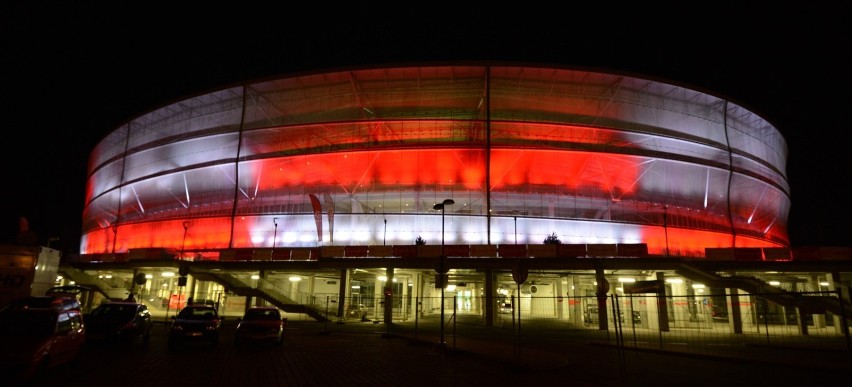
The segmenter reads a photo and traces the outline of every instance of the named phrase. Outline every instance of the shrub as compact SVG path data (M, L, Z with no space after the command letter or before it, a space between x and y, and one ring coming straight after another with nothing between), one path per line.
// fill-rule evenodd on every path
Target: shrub
M561 242L555 232L553 232L553 233L545 238L543 242L545 244L561 244Z

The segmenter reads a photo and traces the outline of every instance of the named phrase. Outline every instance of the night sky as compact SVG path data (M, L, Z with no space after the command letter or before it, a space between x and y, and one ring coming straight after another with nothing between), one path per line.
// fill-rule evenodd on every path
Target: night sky
M612 4L596 8L556 7L545 4L514 4L507 12L420 3L437 9L381 10L375 7L335 10L330 6L295 9L234 6L199 10L119 5L100 6L71 4L48 6L15 1L0 4L0 78L4 173L0 219L0 244L15 241L20 216L26 217L43 246L48 243L66 253L78 253L88 156L98 140L124 122L180 98L247 80L364 65L494 61L616 71L679 84L730 99L763 116L784 134L789 150L787 171L792 201L789 228L792 246L852 246L852 212L849 205L852 168L847 112L852 111L852 58L852 6L842 3L789 7L707 3L712 9L638 8L623 10Z

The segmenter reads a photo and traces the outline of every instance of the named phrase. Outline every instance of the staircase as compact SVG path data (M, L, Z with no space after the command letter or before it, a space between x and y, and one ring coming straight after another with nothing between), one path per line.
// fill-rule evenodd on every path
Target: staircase
M317 309L315 305L307 303L299 303L286 296L284 291L273 284L263 279L257 279L258 283L257 287L253 287L238 277L230 274L220 273L216 273L205 271L192 271L191 274L198 280L215 282L226 287L232 293L242 296L258 297L263 299L282 310L289 313L299 313L306 314L318 321L323 322L329 321L328 317Z
M678 274L695 281L700 282L710 287L719 288L732 288L739 289L751 294L759 295L770 301L785 307L798 308L802 313L811 314L820 314L829 312L837 316L844 316L848 319L852 319L852 304L845 302L841 303L838 298L830 296L804 296L800 293L792 293L767 283L757 278L736 276L728 277L723 277L711 272L706 271L686 263L682 263L676 270Z
M112 285L97 277L88 274L71 266L63 265L58 268L58 273L72 280L78 285L87 287L101 294L108 299L120 298L124 298L127 292L127 288Z

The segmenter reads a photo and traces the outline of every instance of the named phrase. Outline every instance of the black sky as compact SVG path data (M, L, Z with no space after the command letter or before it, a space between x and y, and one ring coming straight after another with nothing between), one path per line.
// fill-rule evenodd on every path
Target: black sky
M616 4L584 8L543 4L517 4L505 12L422 4L410 10L378 9L380 3L336 11L331 5L290 8L237 7L196 9L150 8L122 5L101 6L69 4L47 6L15 1L0 4L0 65L4 179L0 217L0 242L14 241L20 215L26 217L44 245L51 236L60 238L51 245L67 252L78 252L88 154L100 139L123 122L182 97L241 81L294 73L374 64L489 60L611 70L677 83L729 98L763 116L784 134L789 148L787 172L793 201L788 227L793 246L852 246L852 212L849 204L852 167L847 113L851 111L852 8L842 3L798 6L715 4L708 8L682 9L669 7L620 9Z

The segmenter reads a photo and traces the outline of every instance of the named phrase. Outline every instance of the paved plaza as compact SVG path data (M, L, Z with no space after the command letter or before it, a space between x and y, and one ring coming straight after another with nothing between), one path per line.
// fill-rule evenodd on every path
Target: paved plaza
M236 319L226 319L220 344L216 348L198 342L170 352L167 348L167 322L159 318L151 341L147 346L137 343L133 348L88 346L78 364L45 374L35 385L93 386L293 386L379 386L394 385L417 386L512 386L551 383L579 386L652 386L682 384L693 386L811 385L833 381L850 374L849 361L824 366L797 365L797 358L812 355L801 351L786 352L775 348L765 349L766 358L749 361L671 352L623 350L603 342L565 341L537 336L531 325L522 343L505 342L502 331L500 339L489 339L496 327L464 327L464 335L447 335L445 345L439 344L439 337L431 334L412 336L387 332L404 331L373 322L335 323L319 323L296 315L290 316L285 342L280 346L237 348L232 340ZM427 326L422 332L435 332Z

